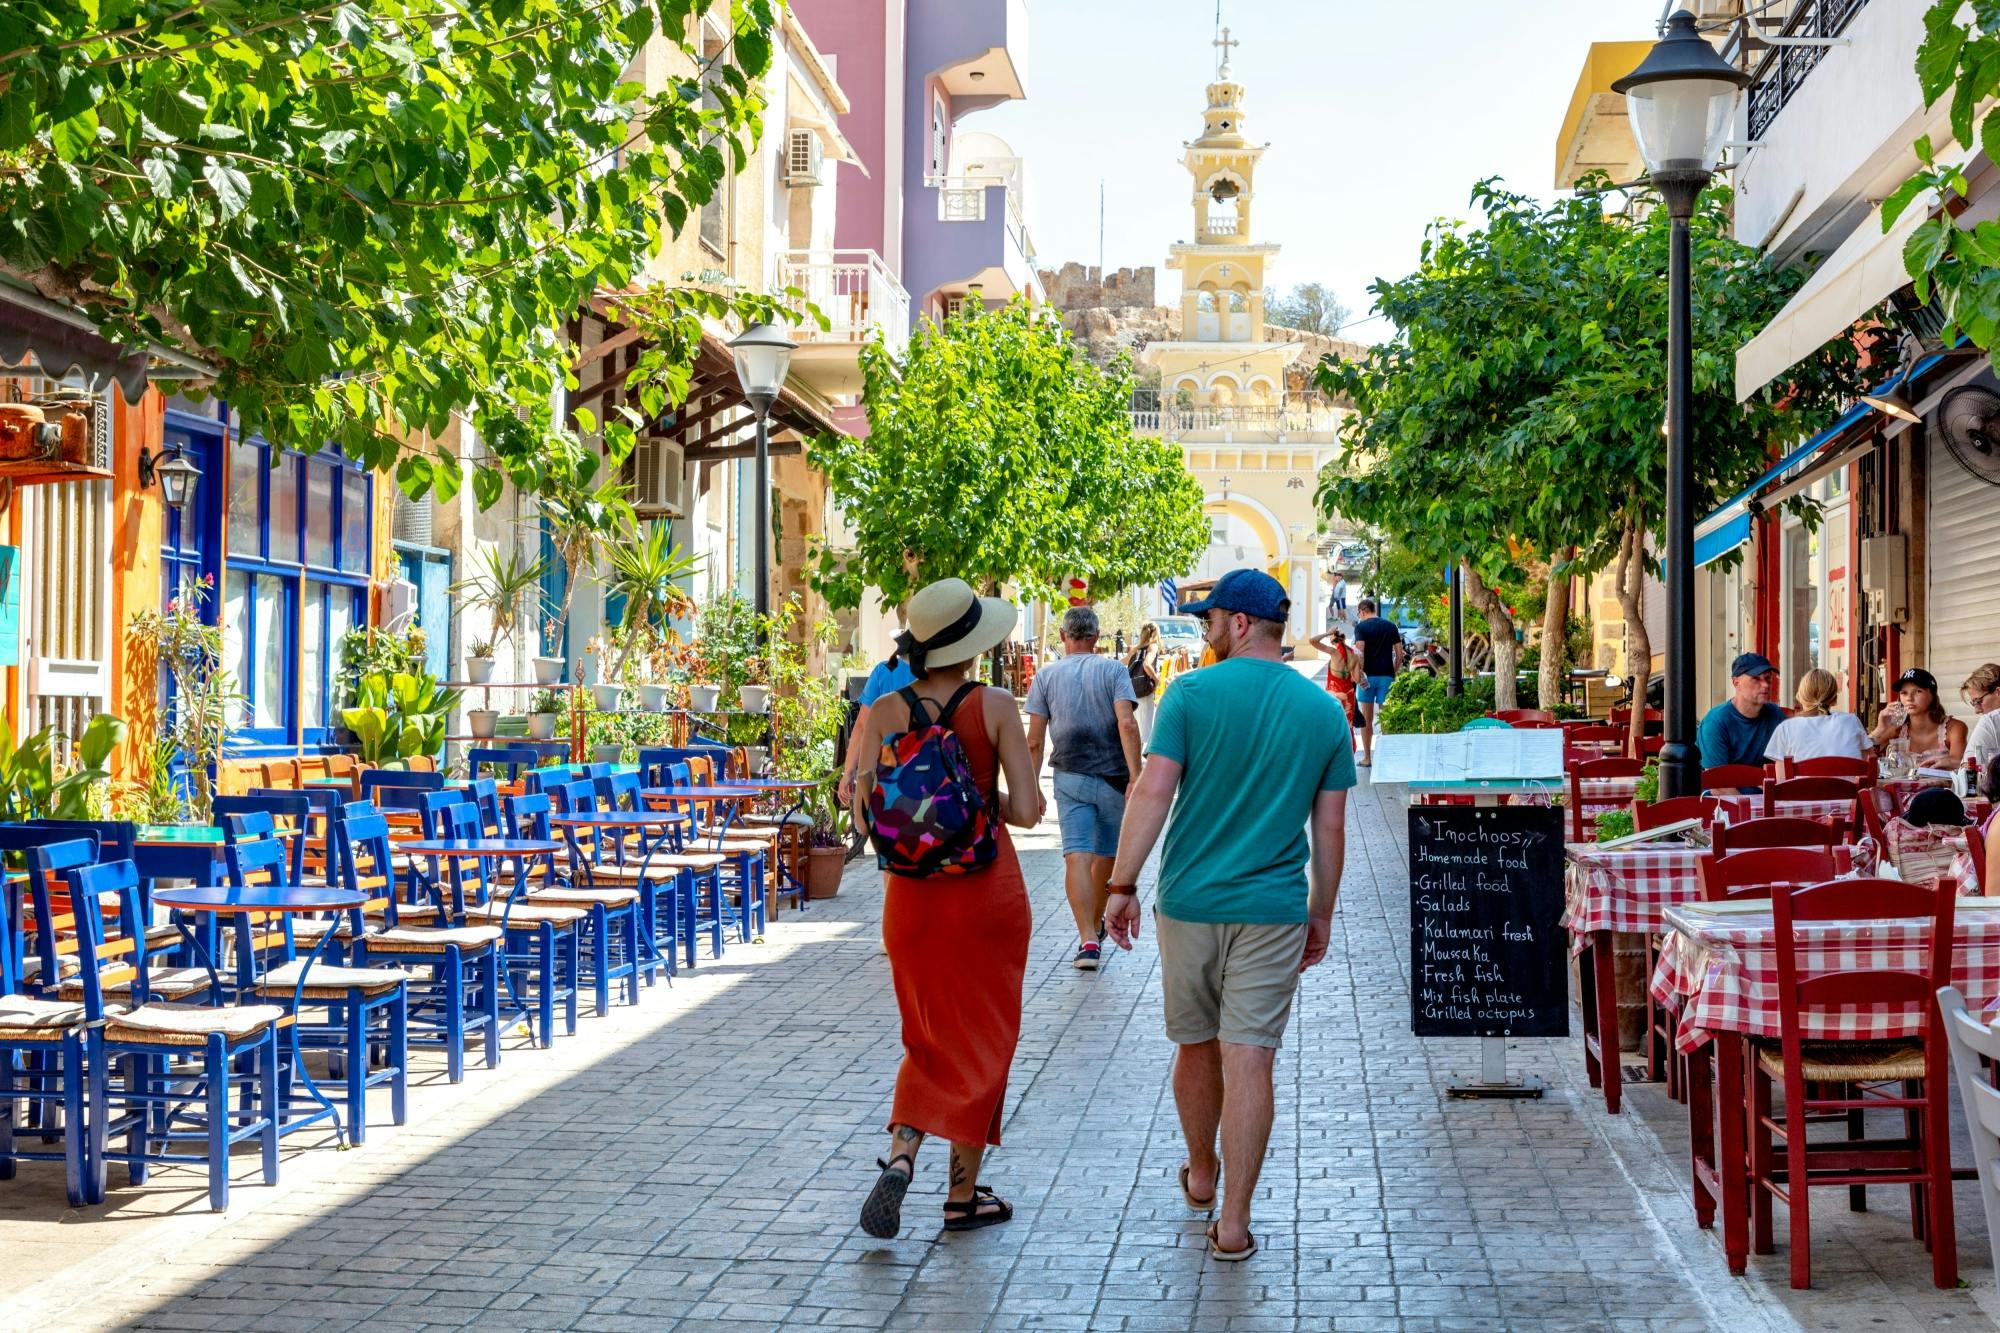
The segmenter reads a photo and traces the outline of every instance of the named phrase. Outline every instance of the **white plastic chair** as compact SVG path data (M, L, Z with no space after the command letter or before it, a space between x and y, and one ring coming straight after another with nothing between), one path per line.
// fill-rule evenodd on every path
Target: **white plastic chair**
M1973 1149L1996 1271L2000 1271L2000 1089L1996 1089L1980 1064L1982 1055L2000 1065L2000 1032L1967 1011L1963 997L1955 987L1946 986L1937 993Z

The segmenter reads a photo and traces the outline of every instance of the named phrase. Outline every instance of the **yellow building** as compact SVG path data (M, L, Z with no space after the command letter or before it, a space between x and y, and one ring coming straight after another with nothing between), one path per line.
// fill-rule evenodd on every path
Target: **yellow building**
M1214 81L1208 86L1202 135L1186 145L1183 163L1191 179L1195 240L1172 246L1167 266L1183 273L1180 337L1144 346L1138 364L1159 376L1159 408L1135 414L1137 428L1181 443L1190 469L1204 486L1211 536L1209 549L1189 578L1213 578L1235 566L1263 567L1288 588L1294 605L1287 638L1299 644L1325 627L1327 595L1321 572L1339 566L1338 549L1352 534L1324 524L1313 503L1318 472L1335 457L1342 408L1306 387L1320 356L1356 350L1338 340L1266 324L1263 293L1278 244L1253 240L1251 219L1258 167L1266 149L1244 136L1245 87L1233 77L1230 54L1236 45L1225 28L1216 44L1223 54Z

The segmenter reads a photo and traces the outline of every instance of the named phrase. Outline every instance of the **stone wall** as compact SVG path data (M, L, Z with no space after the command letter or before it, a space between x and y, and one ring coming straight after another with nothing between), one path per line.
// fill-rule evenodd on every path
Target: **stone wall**
M1150 308L1155 305L1155 270L1151 267L1123 268L1106 275L1098 266L1067 262L1058 270L1040 270L1040 276L1049 304L1061 310Z

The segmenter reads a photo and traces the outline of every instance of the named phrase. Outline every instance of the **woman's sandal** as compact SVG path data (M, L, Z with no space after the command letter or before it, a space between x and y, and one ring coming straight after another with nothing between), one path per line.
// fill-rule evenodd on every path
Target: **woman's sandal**
M1222 1249L1218 1237L1219 1221L1210 1225L1206 1232L1208 1253L1210 1257L1220 1262L1231 1263L1244 1261L1255 1255L1258 1249L1258 1243L1253 1233L1246 1232L1247 1244L1243 1249L1231 1251Z
M914 1158L912 1153L899 1153L887 1160L877 1159L881 1173L862 1206L860 1217L861 1228L869 1235L881 1239L892 1239L900 1232L900 1207L912 1178ZM901 1168L895 1166L899 1162L907 1164Z
M1012 1206L987 1187L975 1185L973 1199L957 1202L947 1200L943 1206L945 1217L944 1230L949 1231L969 1231L1007 1222L1013 1217ZM982 1205L995 1205L990 1211L980 1212Z
M1205 1200L1196 1198L1189 1189L1189 1179L1190 1165L1184 1161L1179 1168L1178 1176L1180 1188L1187 1206L1192 1212L1205 1213L1212 1211L1216 1203L1216 1199L1213 1193Z

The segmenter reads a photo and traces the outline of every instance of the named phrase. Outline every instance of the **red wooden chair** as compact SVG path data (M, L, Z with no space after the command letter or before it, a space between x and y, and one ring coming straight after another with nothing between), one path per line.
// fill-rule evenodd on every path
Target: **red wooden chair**
M1740 823L1717 823L1712 830L1712 848L1718 854L1760 848L1824 847L1829 850L1841 842L1843 830L1832 824L1813 819L1793 817L1771 817L1748 820Z
M1950 966L1956 884L1945 876L1930 887L1883 879L1835 880L1773 894L1781 1040L1757 1042L1751 1062L1751 1190L1753 1246L1760 1253L1771 1253L1772 1199L1786 1202L1789 1219L1791 1286L1810 1287L1810 1187L1906 1183L1912 1187L1913 1225L1930 1246L1935 1287L1948 1290L1957 1284L1950 1145L1951 1057L1934 996L1952 980ZM1927 921L1932 932L1924 971L1860 969L1801 978L1796 923L1853 919ZM1905 1040L1803 1039L1805 1015L1846 1006L1883 1004L1916 1009L1926 1017L1923 1036ZM1901 1109L1905 1133L1896 1138L1807 1142L1807 1116ZM1783 1116L1774 1114L1772 1089L1783 1082ZM1777 1167L1773 1138L1783 1140L1784 1167Z
M1794 760L1780 760L1778 777L1789 779L1800 778L1841 778L1853 782L1859 787L1870 787L1876 784L1880 772L1873 760L1833 756Z
M1662 752L1665 742L1664 736L1656 734L1643 736L1638 740L1639 758L1645 759L1656 757Z
M1764 815L1777 814L1776 804L1781 801L1851 801L1859 794L1860 786L1850 779L1825 776L1808 776L1781 780L1767 778L1762 784Z
M1611 747L1615 750L1622 750L1627 737L1625 730L1616 726L1598 724L1565 727L1565 745L1583 747L1588 746Z
M1774 888L1816 884L1832 879L1837 873L1834 857L1828 848L1770 847L1725 854L1710 853L1701 857L1701 889L1703 901L1724 901L1741 898L1768 898Z
M1632 711L1629 706L1611 708L1610 719L1612 724L1623 729L1629 729ZM1642 717L1642 727L1647 724L1662 722L1661 710L1646 708Z
M1701 780L1702 792L1719 791L1732 793L1743 790L1760 788L1767 775L1764 766L1749 764L1729 764L1704 768Z
M1986 842L1984 830L1980 825L1975 823L1967 826L1965 830L1973 869L1974 886L1982 895L1987 892L1984 882L1984 874L1986 855Z
M1547 710L1518 708L1492 712L1488 715L1518 726L1523 722L1553 723L1557 722L1555 715Z
M1712 826L1719 801L1716 797L1692 796L1644 803L1635 800L1632 805L1635 830L1641 832L1690 818L1699 818L1705 831Z
M1620 808L1628 804L1628 799L1594 795L1586 800L1583 785L1586 780L1637 777L1643 773L1643 765L1635 760L1614 757L1590 759L1567 767L1568 793L1571 830L1571 841L1580 843L1594 838L1594 816L1596 812Z

